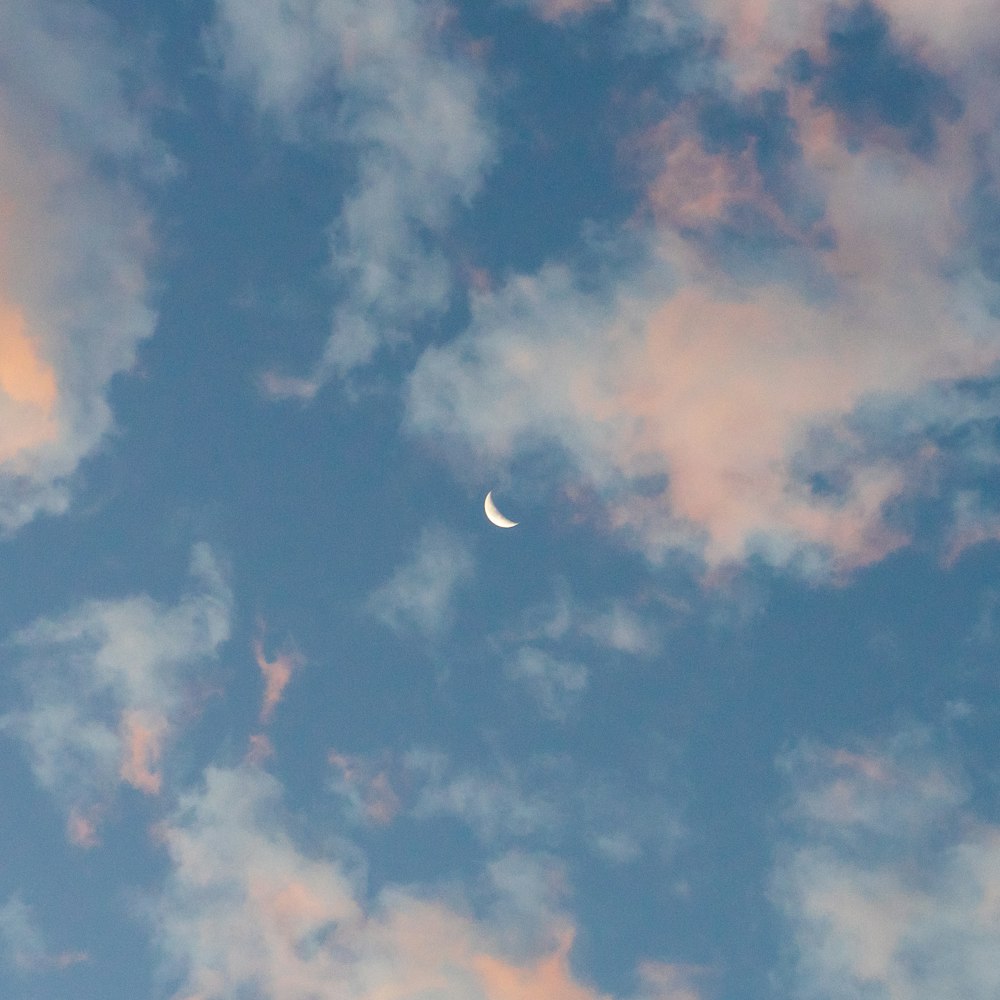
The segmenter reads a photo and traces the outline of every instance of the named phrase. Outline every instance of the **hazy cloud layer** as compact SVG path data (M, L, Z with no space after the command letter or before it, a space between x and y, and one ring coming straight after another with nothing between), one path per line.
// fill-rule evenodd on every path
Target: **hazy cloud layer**
M53 793L68 813L67 828L70 839L84 847L95 844L101 813L120 782L154 795L161 790L164 753L179 724L197 708L199 680L204 695L206 677L198 675L229 635L231 595L221 570L208 546L198 545L192 555L193 587L173 606L164 606L143 594L118 600L89 601L60 618L39 620L12 638L20 659L24 706L1 717L2 729L22 742L39 785Z
M122 77L134 60L115 39L111 23L88 4L41 1L29 4L6 4L0 12L0 460L0 528L16 529L41 510L60 511L69 503L67 479L112 425L105 395L112 376L131 367L138 342L152 333L155 319L148 305L147 274L152 242L136 178L152 179L170 170L170 162L151 136L148 123L127 100Z

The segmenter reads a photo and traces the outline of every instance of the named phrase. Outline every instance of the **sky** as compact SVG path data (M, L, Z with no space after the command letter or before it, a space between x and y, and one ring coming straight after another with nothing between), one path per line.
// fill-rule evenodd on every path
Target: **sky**
M0 4L0 996L16 1000L991 1000L1000 995L1000 697L1000 26L992 0L185 0L35 0ZM483 511L488 491L515 528L494 526Z

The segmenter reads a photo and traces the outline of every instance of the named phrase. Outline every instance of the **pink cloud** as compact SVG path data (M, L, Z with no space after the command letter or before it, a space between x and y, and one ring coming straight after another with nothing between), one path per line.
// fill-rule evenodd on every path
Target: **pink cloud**
M296 844L281 820L279 784L260 769L212 770L201 790L187 794L163 832L172 872L155 907L155 941L181 977L177 996L211 997L255 991L278 1000L392 1000L425 995L444 1000L608 1000L607 996L572 973L570 959L574 930L572 921L556 908L552 895L553 874L545 865L510 856L491 866L486 883L495 900L481 916L459 900L453 886L447 901L429 888L418 890L387 886L371 901L340 857L311 855ZM678 992L679 980L653 975L648 967L641 975L644 988L635 1000L695 1000L693 994Z
M159 793L162 784L161 763L174 736L192 714L192 693L205 684L206 668L229 633L230 593L220 567L207 546L195 545L191 560L192 583L173 605L160 604L143 593L112 600L83 602L59 618L37 620L14 638L24 660L21 672L23 704L2 717L3 726L21 742L39 785L54 795L68 816L67 836L81 846L94 846L102 813L111 803L120 782L151 796Z
M2 16L3 47L18 56L7 60L0 92L0 523L6 531L21 526L41 511L61 512L69 503L68 479L82 459L96 447L112 423L106 397L111 378L131 368L138 343L153 332L154 316L147 303L147 269L153 248L148 219L139 194L124 178L138 171L150 179L169 171L169 161L152 136L148 121L126 98L122 75L131 59L114 44L106 20L88 3L63 6L40 3L17 7ZM59 65L58 75L39 69Z
M388 771L367 758L346 755L331 751L328 757L329 762L338 769L343 787L351 797L357 797L357 804L365 819L378 825L388 825L401 810L401 801L392 784Z
M472 327L456 344L425 352L411 380L409 417L415 430L463 435L486 463L503 465L526 443L553 439L574 458L581 478L604 493L609 523L656 559L672 548L694 549L711 570L755 556L811 574L836 573L873 563L909 541L906 527L890 519L892 507L928 488L937 454L930 445L902 454L881 446L888 433L854 419L872 401L919 400L938 386L988 376L1000 360L997 322L977 290L975 273L956 271L966 236L961 206L974 179L978 133L968 120L941 124L936 157L918 157L889 135L859 146L848 143L835 112L815 106L809 89L790 87L788 108L803 155L788 167L793 182L823 211L823 240L815 223L802 223L761 176L752 142L740 151L708 150L695 126L696 110L683 104L626 150L645 173L647 201L643 220L650 256L647 272L589 297L566 269L552 266L475 297ZM789 246L773 278L735 276L712 256L716 231L748 216L765 221ZM788 5L737 5L754 31ZM659 495L631 493L629 482L660 477L666 484ZM993 526L978 535L967 529L957 540L992 537ZM827 492L813 484L825 477L837 487ZM928 403L927 427L937 418Z
M60 431L54 413L58 395L53 369L40 358L38 343L28 333L22 311L9 304L0 302L0 393L0 411L5 415L0 433L0 464L7 462L24 452L29 452L53 441Z
M263 733L253 733L249 739L249 747L246 757L248 763L255 765L259 765L274 755L275 751L274 747L269 737Z
M524 0L539 19L549 22L557 22L574 17L579 17L595 9L609 4L612 0Z
M487 1000L610 1000L606 996L580 984L574 979L570 970L568 958L573 939L573 931L562 928L557 934L557 947L552 953L544 955L536 962L526 966L518 966L493 956L484 954L472 956L472 965L482 980Z
M99 842L98 832L99 819L95 814L96 810L91 810L87 813L82 812L74 807L70 811L67 821L67 836L70 841L78 846L89 849L95 847Z
M254 643L255 658L265 682L265 688L260 715L261 722L269 721L284 692L294 672L302 666L305 660L294 651L280 653L272 660L267 660L262 640L258 639Z
M159 794L161 787L161 775L157 769L163 752L163 744L169 727L166 718L141 711L129 710L123 714L121 726L121 737L123 749L123 758L119 773L122 780L133 787L149 795Z

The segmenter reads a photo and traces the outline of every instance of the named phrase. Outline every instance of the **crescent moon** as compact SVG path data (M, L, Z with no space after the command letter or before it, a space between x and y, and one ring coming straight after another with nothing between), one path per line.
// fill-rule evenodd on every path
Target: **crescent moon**
M484 508L486 516L493 525L502 528L511 528L515 526L519 523L504 516L497 508L492 498L492 490L486 496L484 503Z

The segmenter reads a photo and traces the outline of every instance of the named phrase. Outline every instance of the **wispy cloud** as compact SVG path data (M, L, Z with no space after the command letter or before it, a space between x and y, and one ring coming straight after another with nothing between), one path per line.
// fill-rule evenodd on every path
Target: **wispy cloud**
M45 969L62 968L88 961L90 957L83 951L52 952L46 942L33 910L24 902L20 895L14 894L0 907L0 943L9 964L23 972L41 971Z
M522 646L507 665L506 672L509 678L526 687L536 701L543 714L555 720L564 720L582 696L587 687L589 672L583 664L556 658L543 650L529 646Z
M131 367L138 342L152 333L155 318L148 305L147 274L153 244L138 184L169 172L172 163L152 136L148 120L128 103L123 78L135 61L116 40L111 23L87 3L40 2L27 5L4 5L0 17L0 339L0 529L16 529L41 510L60 511L69 504L68 478L112 425L106 395L111 377Z
M360 0L226 1L220 3L212 36L227 78L248 90L260 111L277 117L290 137L331 140L354 153L358 176L334 225L331 264L344 294L333 315L333 333L313 375L303 380L271 374L263 382L270 395L308 398L330 375L342 375L368 363L381 348L408 340L417 324L440 313L449 303L452 278L441 238L460 205L473 197L494 154L492 130L482 117L483 79L473 59L463 49L445 4L398 0L373 6Z
M667 790L655 784L639 783L635 774L626 775L611 768L588 771L567 758L553 755L537 757L515 764L504 759L478 768L463 766L439 751L416 747L405 754L400 762L401 784L409 790L403 806L416 819L447 815L463 823L482 843L494 849L543 844L547 848L577 846L614 864L628 863L646 854L665 856L671 854L684 835L679 797L673 799Z
M163 753L186 709L185 698L192 693L194 670L214 655L229 633L231 595L216 559L206 546L198 545L192 554L193 587L174 606L165 606L143 595L116 600L89 601L61 618L39 620L13 637L13 645L22 656L21 682L25 705L2 717L2 728L24 745L38 783L56 796L68 812L67 829L70 840L82 846L94 845L102 809L119 781L150 795L161 791Z
M254 640L254 655L264 680L265 686L259 720L263 723L269 721L295 671L299 669L304 663L302 656L293 650L279 652L272 661L267 658L262 637Z
M600 9L609 5L612 0L507 0L507 2L526 7L531 10L533 14L543 21L558 23L578 18L596 9Z
M393 629L405 631L414 629L430 636L442 633L452 622L454 611L453 602L459 588L473 574L473 558L466 542L455 534L439 527L423 529L411 561L400 566L390 580L373 592L368 601L368 608L375 616Z
M389 824L401 810L401 800L394 788L389 768L385 762L357 755L347 755L332 750L327 759L336 771L333 786L334 790L352 803L356 815L365 821L379 825Z
M841 998L863 995L929 1000L943 996L990 998L1000 989L1000 976L995 959L1000 940L997 917L1000 912L1000 830L971 810L960 775L939 759L927 732L909 730L881 743L836 750L806 747L785 760L794 793L798 836L786 842L774 879L774 896L793 936L795 960L790 975L804 994Z

